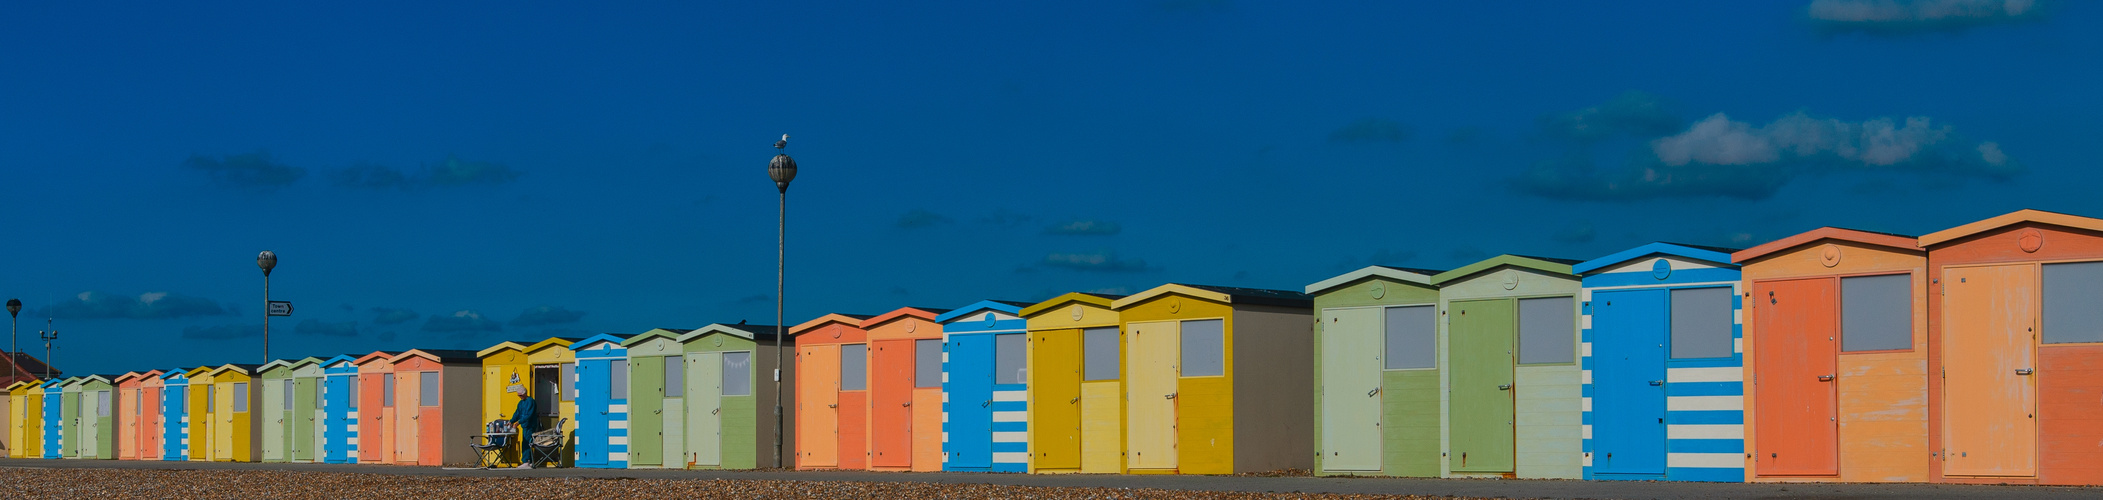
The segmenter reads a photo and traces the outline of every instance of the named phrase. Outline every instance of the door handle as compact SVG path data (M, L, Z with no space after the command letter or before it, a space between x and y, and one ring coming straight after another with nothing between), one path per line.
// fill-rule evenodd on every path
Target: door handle
M1821 375L1817 377L1817 381L1825 382L1829 382L1834 380L1834 375Z
M836 408L839 406L836 404L830 404L829 403L828 408Z
M1179 394L1180 393L1170 393L1172 394L1165 395L1164 398L1172 400L1177 398Z
M1647 382L1651 386L1662 386L1663 381L1659 380L1655 380Z
M993 402L991 400L987 400L983 402L982 403L981 407L989 407L991 402Z
M1512 386L1511 384L1498 385L1498 389L1505 391L1511 390Z
M2018 375L2026 376L2031 375L2035 372L2030 368L2015 369L2015 372Z
M1368 391L1367 396L1370 397L1377 395L1382 389L1376 387Z
M711 414L719 414L721 409L722 408L717 408L713 410L712 410Z
M1071 399L1070 398L1069 404L1073 404L1077 403L1080 398L1079 397L1075 397Z
M913 404L910 402L905 402L900 405L903 407L909 407Z
M653 410L653 414L661 414L662 410L661 409L659 410Z

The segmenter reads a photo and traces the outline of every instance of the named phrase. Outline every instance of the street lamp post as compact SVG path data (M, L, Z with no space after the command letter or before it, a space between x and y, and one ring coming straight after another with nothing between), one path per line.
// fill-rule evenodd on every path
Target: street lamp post
M785 209L786 191L797 173L797 164L785 151L788 135L784 134L775 146L780 152L769 162L768 173L777 186L779 197L776 315L776 360L774 378L774 416L776 420L773 430L774 464L776 468L784 468L783 428L785 424L782 397L783 340L785 336L785 325L782 315L783 294L785 286Z
M20 372L19 364L18 343L18 314L21 309L22 305L19 299L9 299L5 306L11 317L10 342L10 364L8 377L12 379Z
M271 360L268 353L270 305L270 275L278 260L273 251L263 251L258 256L257 263L265 278L265 297L263 327L263 362L267 363Z

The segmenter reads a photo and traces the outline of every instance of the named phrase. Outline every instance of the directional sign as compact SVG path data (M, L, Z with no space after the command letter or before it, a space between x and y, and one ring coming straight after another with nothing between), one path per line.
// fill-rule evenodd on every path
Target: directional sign
M267 306L267 315L272 316L291 316L293 312L293 306L291 302L287 301L268 301Z

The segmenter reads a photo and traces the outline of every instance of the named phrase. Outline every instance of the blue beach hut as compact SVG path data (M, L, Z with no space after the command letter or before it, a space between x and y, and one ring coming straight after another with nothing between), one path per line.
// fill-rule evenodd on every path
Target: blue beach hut
M985 300L938 315L935 320L943 325L942 377L943 405L943 471L1027 473L1029 459L1027 381L1028 338L1026 321L1019 312L1030 303Z
M43 386L44 396L42 458L49 459L57 459L64 458L67 443L64 430L66 419L66 386L72 382L73 378L47 380Z
M358 391L359 387L358 378L359 367L356 362L362 355L340 355L322 361L323 375L320 403L323 420L321 424L323 437L322 458L323 463L340 464L357 463L358 449Z
M629 432L628 369L627 348L621 344L632 335L618 334L599 334L571 343L568 348L575 353L576 364L574 393L577 421L575 436L575 466L587 468L628 468Z
M1740 270L1730 259L1731 249L1667 243L1653 243L1578 264L1573 269L1582 279L1581 347L1583 376L1584 479L1744 482L1745 470Z
M189 382L187 370L177 368L164 371L162 376L161 419L159 431L161 435L160 445L162 449L160 456L163 461L186 461L190 460L189 433L189 423L190 419L188 389Z

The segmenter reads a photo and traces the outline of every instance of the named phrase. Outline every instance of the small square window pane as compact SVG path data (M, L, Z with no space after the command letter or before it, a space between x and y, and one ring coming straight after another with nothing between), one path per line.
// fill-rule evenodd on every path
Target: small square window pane
M1519 328L1519 362L1523 364L1548 363L1575 363L1576 339L1574 297L1552 297L1519 300L1520 323Z
M995 335L996 353L996 363L995 384L1027 384L1026 341L1027 337L1024 333Z
M915 366L914 375L916 388L937 388L941 386L941 379L942 342L938 339L920 339L915 341Z
M358 375L347 375L348 383L348 389L347 408L352 411L358 410L360 402L360 381Z
M282 401L283 399L282 409L286 410L290 410L294 409L295 386L293 380L284 380L282 383Z
M624 400L629 397L629 367L627 361L617 359L610 362L609 377L611 398Z
M1120 341L1118 329L1113 327L1083 329L1084 369L1084 380L1094 381L1099 380L1117 380L1120 375Z
M2074 343L2103 342L2103 262L2082 262L2078 263L2049 264L2043 265L2042 343Z
M390 374L391 375L383 375L383 382L382 407L391 407L395 406L397 377Z
M1727 287L1676 289L1670 291L1671 357L1676 359L1729 357L1734 353L1732 332L1733 320L1731 307L1732 291Z
M1911 275L1885 275L1841 278L1842 314L1841 338L1843 351L1903 350L1912 348L1912 297L1910 291Z
M724 352L722 356L722 395L729 396L751 396L751 385L752 373L750 352Z
M1181 375L1187 377L1224 375L1223 320L1196 320L1181 322Z
M568 402L574 401L577 396L577 385L578 377L576 371L577 363L566 363L559 366L560 376L559 380L550 382L554 388L553 392L558 393L561 401ZM568 390L561 390L560 387L568 387Z
M1390 307L1385 309L1384 331L1385 343L1385 369L1416 369L1436 367L1436 307L1428 305L1420 306Z
M846 344L841 346L840 357L840 390L847 391L853 391L866 390L867 364L867 344Z
M109 391L97 391L97 398L98 402L97 417L110 417L111 395Z
M684 377L684 366L683 359L679 357L665 357L663 379L664 397L683 397Z
M441 384L441 373L432 371L419 372L419 406L426 407L433 407L440 406Z
M248 383L235 383L231 386L234 391L233 399L234 412L248 412Z

